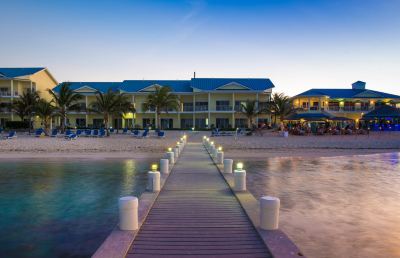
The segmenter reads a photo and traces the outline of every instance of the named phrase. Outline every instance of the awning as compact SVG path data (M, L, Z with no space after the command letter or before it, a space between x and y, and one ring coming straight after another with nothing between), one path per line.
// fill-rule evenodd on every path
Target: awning
M361 118L365 119L384 118L390 117L393 118L399 118L400 116L400 109L394 107L389 105L383 105L378 107L366 114Z

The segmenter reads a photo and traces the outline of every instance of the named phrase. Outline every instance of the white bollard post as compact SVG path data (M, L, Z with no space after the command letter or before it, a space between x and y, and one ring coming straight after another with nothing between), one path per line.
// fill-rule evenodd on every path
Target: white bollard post
M169 164L172 165L176 162L175 161L174 157L175 155L173 151L169 151L168 153L167 151L167 157L169 161Z
M233 161L232 159L224 159L224 173L232 173Z
M119 198L119 226L120 230L137 230L138 228L138 198L131 196L125 196L127 197L123 197Z
M274 230L278 229L279 223L279 215L280 203L280 199L276 197L266 196L265 196L260 199L260 227L265 230Z
M215 149L215 147L212 143L212 145L210 145L209 151L210 155L212 155Z
M238 192L242 191L246 191L246 171L244 170L234 170L234 191L238 191Z
M148 174L148 185L147 189L152 192L159 192L160 190L160 172L158 171L149 171Z
M212 154L214 158L217 158L218 150L215 146Z
M169 172L169 160L167 159L160 159L160 172L163 174L168 174Z
M216 159L216 163L219 164L223 164L224 158L224 152L222 151L218 151L217 154Z
M176 162L179 156L179 147L175 147L174 150L174 156Z

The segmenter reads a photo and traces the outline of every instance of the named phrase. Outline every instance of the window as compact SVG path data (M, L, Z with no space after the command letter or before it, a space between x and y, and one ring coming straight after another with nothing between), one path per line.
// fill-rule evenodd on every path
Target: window
M198 111L208 111L208 102L196 102L195 105L195 110Z
M196 118L195 121L195 127L201 129L205 129L207 127L206 123L206 119L204 118Z
M227 118L216 118L216 127L220 129L226 129L232 127L229 124L229 119Z
M235 127L238 128L246 128L248 125L247 119L242 119L243 118L239 119L235 119Z
M76 125L79 129L80 128L86 127L86 119L84 118L76 118Z
M173 127L173 119L163 118L161 118L161 129L172 129Z
M125 128L133 128L133 119L125 119Z
M235 111L240 112L244 111L243 110L243 106L242 105L246 106L246 101L235 101Z
M96 128L102 128L103 126L103 119L93 119L93 127Z
M225 101L226 100L222 101L216 101L216 110L219 111L228 111L232 110L232 107L229 106L229 101Z
M181 119L181 128L184 129L191 129L193 126L193 119Z
M193 103L183 103L183 111L185 112L189 112L193 111Z

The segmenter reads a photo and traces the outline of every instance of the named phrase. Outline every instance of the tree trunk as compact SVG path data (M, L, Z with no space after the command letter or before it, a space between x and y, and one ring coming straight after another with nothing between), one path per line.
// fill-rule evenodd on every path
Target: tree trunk
M110 136L109 128L108 124L109 120L109 116L110 115L106 114L104 116L104 126L106 127L105 130L106 128L106 133L107 137Z

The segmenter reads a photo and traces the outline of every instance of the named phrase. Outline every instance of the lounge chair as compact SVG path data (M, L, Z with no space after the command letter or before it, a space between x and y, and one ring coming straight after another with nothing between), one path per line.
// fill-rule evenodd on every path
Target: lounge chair
M82 130L78 129L76 132L76 134L78 137L82 135Z
M98 136L99 137L104 137L106 134L105 130L100 130Z
M110 133L114 133L115 131L115 129L113 128L111 128L109 129Z
M165 132L163 131L159 131L158 134L159 139L160 138L164 138L165 136Z
M84 131L85 135L83 136L87 137L91 136L91 130L89 129L87 129Z
M96 129L91 131L91 136L94 137L98 137L99 135L99 131Z
M129 133L128 132L128 128L124 128L122 133L125 134Z
M69 129L67 129L65 133L65 136L73 134L71 133L73 132Z
M33 136L37 137L41 137L44 132L43 129L40 128L35 131L35 135Z
M6 139L12 139L17 138L16 132L14 131L10 131L8 135L3 138Z
M72 134L65 135L65 139L70 140L76 140L78 136L76 134L70 133Z
M148 129L146 132L146 130L142 133L141 138L146 138L148 135Z
M50 136L53 137L57 137L58 131L57 129L53 129Z
M135 137L139 137L139 130L133 130L132 132L132 136Z

